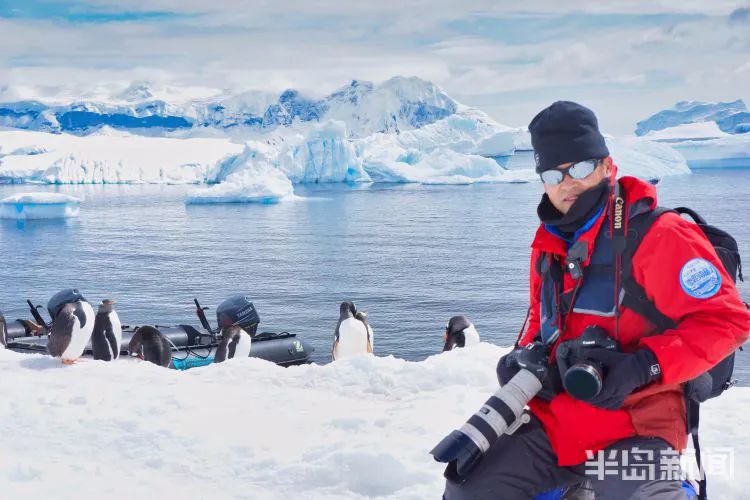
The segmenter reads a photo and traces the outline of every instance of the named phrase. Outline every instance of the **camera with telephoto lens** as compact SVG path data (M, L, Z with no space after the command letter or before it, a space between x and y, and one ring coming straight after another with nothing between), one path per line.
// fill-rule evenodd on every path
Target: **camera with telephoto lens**
M556 357L564 388L572 397L579 400L588 401L597 396L601 391L605 374L604 368L600 362L587 358L586 351L593 348L612 350L620 350L616 340L611 337L600 326L589 326L584 329L580 337L563 342L557 347Z
M459 429L455 430L434 447L430 452L436 461L448 464L445 471L445 477L452 481L460 483L464 482L473 468L478 464L494 442L504 433L512 434L520 425L529 421L529 415L523 411L525 406L541 389L549 367L549 348L546 344L535 342L518 350L515 360L519 370L510 380L492 395L476 413Z

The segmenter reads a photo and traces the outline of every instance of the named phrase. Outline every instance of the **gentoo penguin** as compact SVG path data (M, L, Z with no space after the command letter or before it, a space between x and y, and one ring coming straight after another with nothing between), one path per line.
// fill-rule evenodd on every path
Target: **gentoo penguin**
M2 313L0 311L0 347L5 347L7 344L7 324L5 319Z
M232 358L247 358L251 350L252 339L248 333L238 326L234 325L222 330L222 338L217 348L214 360L216 364Z
M110 300L104 300L99 306L97 314L95 319L91 342L92 346L93 356L95 360L111 361L119 358L122 341L122 326L118 315L113 307L114 301Z
M47 351L54 357L61 357L64 364L73 364L83 353L91 337L94 325L95 314L90 304L75 291L70 298L76 298L75 302L57 303L53 308L48 305L53 321L48 340Z
M445 331L444 340L445 342L443 352L452 350L455 347L463 348L464 347L478 344L480 340L478 332L474 326L466 316L460 315L451 318L448 322Z
M355 305L351 302L343 302L340 307L340 317L334 335L334 340L332 352L332 359L336 360L363 353L371 352L371 348L369 336L369 329L367 324L356 317L357 313Z
M134 357L156 364L163 367L168 367L171 361L171 345L168 339L156 328L149 326L143 326L136 329L129 343L129 354Z

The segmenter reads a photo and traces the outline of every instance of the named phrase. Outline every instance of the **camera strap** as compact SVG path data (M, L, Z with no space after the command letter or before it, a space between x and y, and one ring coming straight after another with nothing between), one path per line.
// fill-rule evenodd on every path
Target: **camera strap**
M552 285L552 297L547 297L547 304L554 300L556 333L545 340L549 344L553 344L565 330L567 319L574 306L579 291L583 282L583 271L579 268L579 274L571 274L575 281L575 285L573 290L568 292L564 292L564 275L566 269L571 270L569 263L563 263L561 258L557 258L551 254L546 254L545 259L546 265L542 265L542 281L546 280L548 275ZM580 266L580 261L576 261Z
M615 284L614 288L615 320L615 339L619 341L620 300L622 285L623 254L625 253L627 241L628 208L622 188L619 182L615 180L610 203L610 212L609 216L610 228L610 232L613 242L614 254L614 280Z

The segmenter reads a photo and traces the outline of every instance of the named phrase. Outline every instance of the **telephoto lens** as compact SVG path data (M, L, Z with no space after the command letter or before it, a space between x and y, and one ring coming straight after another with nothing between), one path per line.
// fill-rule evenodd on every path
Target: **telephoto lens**
M430 451L436 461L446 463L445 477L454 482L462 483L495 441L503 434L528 420L528 415L523 413L528 402L541 390L543 381L547 373L549 361L547 347L540 343L532 343L521 351L517 357L519 372L490 397L480 409L459 429L452 432Z
M611 337L600 326L587 326L578 338L561 343L557 349L557 362L562 378L564 389L573 397L582 401L589 401L600 393L603 385L604 369L600 362L586 358L586 350L593 348L600 348L612 350L617 350L618 346L615 340Z

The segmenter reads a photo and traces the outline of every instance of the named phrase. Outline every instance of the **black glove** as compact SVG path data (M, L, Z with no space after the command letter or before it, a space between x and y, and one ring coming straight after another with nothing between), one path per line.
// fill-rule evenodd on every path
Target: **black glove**
M517 348L500 358L496 370L498 380L501 386L506 385L518 372L521 368L518 363L519 357L523 358L523 352L528 350L526 346L517 347ZM536 396L548 402L563 390L562 381L558 369L551 365L542 381L542 388Z
M661 377L661 368L655 355L651 350L644 348L632 353L626 353L600 348L593 348L586 351L586 359L599 361L604 368L603 386L599 394L588 401L591 405L610 410L616 410L621 407L625 398L637 389Z
M496 371L499 383L502 386L506 385L510 379L517 374L520 369L517 363L516 357L518 352L521 348L519 347L501 357L496 367Z

